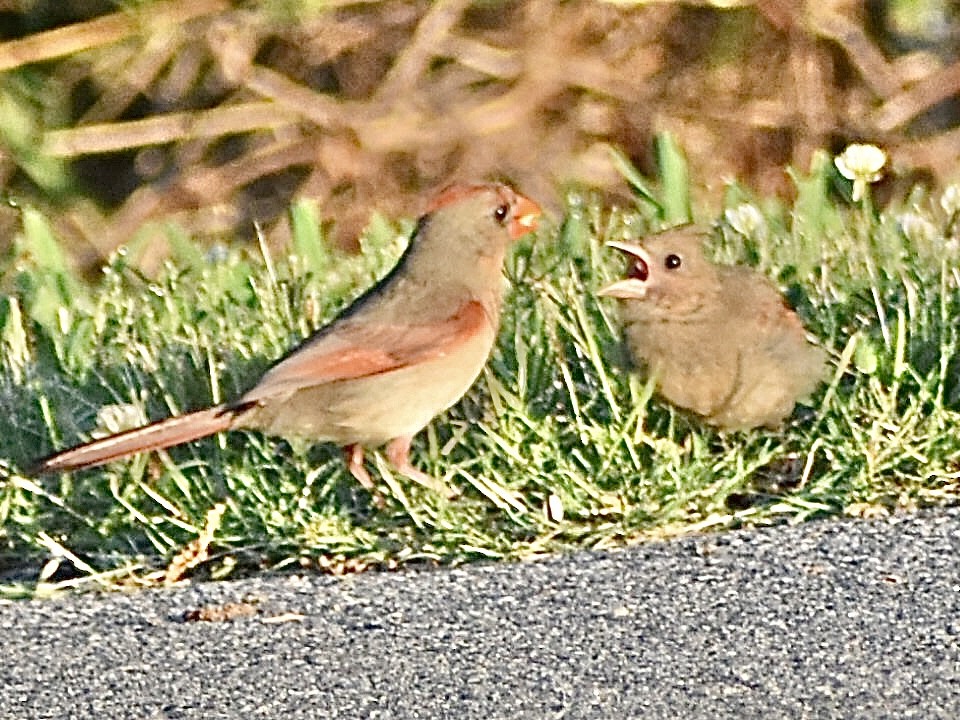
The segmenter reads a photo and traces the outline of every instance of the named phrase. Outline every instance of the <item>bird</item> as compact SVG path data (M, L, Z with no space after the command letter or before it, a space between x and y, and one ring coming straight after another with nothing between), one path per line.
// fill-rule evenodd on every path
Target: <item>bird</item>
M808 339L804 326L774 285L759 272L747 266L714 264L704 255L704 233L692 224L650 235L639 244L615 241L607 244L625 254L630 262L627 277L598 290L597 295L618 298L627 347L632 360L648 373L658 393L671 404L692 412L720 430L744 430L757 427L777 428L793 412L796 402L811 395L827 375L827 352Z
M229 430L246 429L279 436L335 443L344 448L349 473L376 497L375 486L364 464L364 449L386 445L386 457L399 473L431 488L447 490L445 485L413 466L409 456L412 438L440 413L457 402L480 375L497 336L505 283L503 265L511 242L537 229L541 211L537 203L503 183L453 184L437 194L420 217L403 254L389 273L336 317L270 367L250 389L231 402L172 417L73 447L40 459L27 472L31 476L89 468L134 454L163 449Z

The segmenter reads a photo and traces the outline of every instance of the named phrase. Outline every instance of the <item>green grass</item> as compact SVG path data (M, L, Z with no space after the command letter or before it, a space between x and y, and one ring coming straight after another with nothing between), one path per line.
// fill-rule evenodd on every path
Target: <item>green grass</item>
M273 359L328 319L393 264L409 228L378 217L370 224L360 257L340 257L325 250L309 203L293 207L294 255L272 258L262 249L227 248L205 253L171 227L168 232L173 260L156 279L135 271L136 242L91 284L75 279L41 216L27 211L24 230L5 268L0 324L3 373L0 382L0 592L9 596L45 594L60 588L161 583L168 565L215 578L262 568L316 567L336 573L405 563L520 558L584 547L602 548L653 537L842 514L876 514L960 499L958 340L960 301L956 218L921 192L883 213L842 200L829 158L820 155L809 173L793 173L799 196L793 208L728 187L725 214L713 222L711 249L720 260L752 263L777 281L831 355L833 376L782 430L721 434L651 397L651 387L626 369L614 304L592 292L621 273L623 263L603 242L641 234L689 207L680 166L665 172L658 191L639 188L636 208L606 208L588 194L571 194L566 213L516 249L507 268L512 285L499 342L485 371L466 399L419 435L413 450L416 464L464 491L452 502L390 473L380 457L376 477L388 504L379 510L346 471L337 447L302 446L252 433L236 432L82 473L30 480L17 473L37 456L115 426L123 416L156 418L229 398L243 391Z

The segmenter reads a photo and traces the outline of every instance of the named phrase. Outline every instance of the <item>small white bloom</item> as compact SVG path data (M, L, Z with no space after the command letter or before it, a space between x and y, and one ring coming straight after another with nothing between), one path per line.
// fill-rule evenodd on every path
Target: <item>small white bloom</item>
M944 211L951 217L960 211L960 185L956 184L952 184L946 187L940 199L940 204Z
M852 199L856 202L864 196L867 185L875 182L881 179L883 175L883 168L887 161L887 157L883 150L874 145L866 144L851 144L839 155L835 157L834 163L840 173L846 178L853 181L853 190Z
M905 236L912 242L916 244L929 244L938 236L938 231L935 225L927 219L916 213L912 212L905 212L898 219L899 224Z
M851 144L839 155L835 159L835 165L844 177L853 180L860 178L872 183L882 178L882 170L887 160L886 154L876 146L868 144Z
M725 219L734 230L740 234L747 237L753 237L764 234L766 230L766 223L764 217L754 205L747 203L742 203L734 208L727 209L724 214Z

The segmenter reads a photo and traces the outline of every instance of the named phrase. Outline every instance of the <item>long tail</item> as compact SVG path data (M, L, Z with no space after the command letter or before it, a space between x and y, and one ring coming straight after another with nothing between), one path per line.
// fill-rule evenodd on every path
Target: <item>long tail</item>
M180 416L173 417L141 427L89 442L39 460L26 472L31 476L93 467L128 455L162 449L208 436L229 429L233 426L236 416L235 410L221 405Z

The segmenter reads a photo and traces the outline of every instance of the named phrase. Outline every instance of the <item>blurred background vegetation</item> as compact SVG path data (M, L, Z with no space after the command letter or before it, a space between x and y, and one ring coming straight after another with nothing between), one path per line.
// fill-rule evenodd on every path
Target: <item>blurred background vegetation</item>
M607 149L614 144L647 174L655 171L654 135L670 130L688 155L701 206L716 210L724 184L733 178L761 193L788 196L793 191L783 167L807 168L816 148L837 151L851 141L877 142L890 153L892 170L878 196L902 193L917 182L933 184L953 179L960 154L960 8L952 0L731 0L669 1L442 0L438 2L319 0L248 1L202 0L0 0L0 186L7 202L0 212L0 243L9 243L27 204L47 215L80 270L97 268L121 244L160 233L158 223L174 220L192 236L211 239L251 235L258 222L272 244L282 246L291 232L286 211L295 196L313 197L336 238L349 247L375 208L389 216L417 214L423 193L456 179L505 177L559 210L564 189L572 185L598 188L612 198L628 193ZM145 271L165 253L162 242L141 258Z

